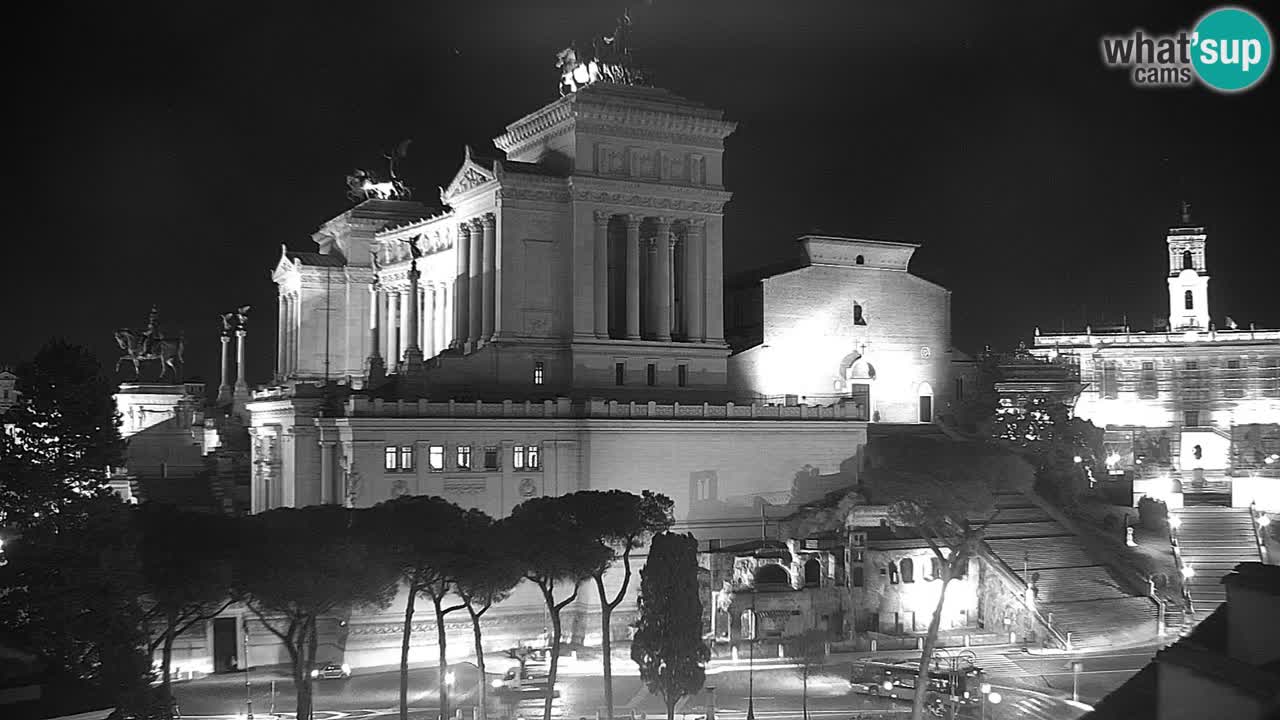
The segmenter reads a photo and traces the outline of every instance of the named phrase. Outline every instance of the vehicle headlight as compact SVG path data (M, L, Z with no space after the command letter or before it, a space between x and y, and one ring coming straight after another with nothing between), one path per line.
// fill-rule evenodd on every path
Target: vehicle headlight
M313 669L309 675L313 678L317 678L319 675L319 670Z
M491 681L491 687L495 688L499 688L503 686L503 681L499 679L495 679Z
M350 675L351 671L351 668L349 664L343 663L341 668L344 674Z

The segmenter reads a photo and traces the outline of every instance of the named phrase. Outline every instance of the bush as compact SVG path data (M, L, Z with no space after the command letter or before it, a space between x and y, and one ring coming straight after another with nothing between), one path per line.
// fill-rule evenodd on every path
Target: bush
M1157 530L1167 527L1168 515L1168 507L1164 501L1145 497L1139 501L1138 508L1141 526L1148 529Z
M1119 521L1116 515L1112 513L1107 513L1102 520L1101 525L1104 530L1115 530L1119 525Z

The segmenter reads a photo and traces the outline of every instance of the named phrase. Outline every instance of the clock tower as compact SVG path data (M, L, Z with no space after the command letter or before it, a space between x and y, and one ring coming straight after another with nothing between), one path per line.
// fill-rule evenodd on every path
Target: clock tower
M1194 225L1191 220L1189 203L1183 202L1181 223L1169 229L1167 239L1169 266L1168 280L1169 294L1169 330L1206 330L1209 326L1209 311L1207 289L1209 278L1206 267L1205 246L1207 237L1204 227Z

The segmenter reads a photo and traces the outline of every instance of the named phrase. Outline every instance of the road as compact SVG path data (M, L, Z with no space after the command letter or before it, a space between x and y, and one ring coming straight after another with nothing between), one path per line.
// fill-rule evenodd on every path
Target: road
M1102 653L1036 656L1017 651L978 650L978 665L985 668L1002 701L997 705L988 705L985 716L990 720L1073 720L1085 712L1067 701L1072 691L1072 660L1084 662L1079 679L1080 701L1094 703L1148 663L1158 646ZM717 720L745 720L749 694L754 694L754 715L763 720L801 720L805 689L799 668L785 664L757 662L752 674L743 663L716 663L709 669L706 685L714 690L714 707ZM320 720L355 720L396 715L399 701L399 674L393 669L371 672L359 672L349 679L315 682L315 704ZM851 710L905 708L905 704L862 696L850 691L848 662L836 662L811 672L806 695L811 719L848 718ZM246 713L245 673L212 676L174 686L185 717L212 720L233 719ZM562 696L555 701L553 715L563 718L592 718L604 707L599 666L562 660L565 666L558 684ZM614 677L615 716L628 718L633 711L651 717L665 717L664 705L643 688L632 664L619 662L614 666L627 666ZM275 681L274 710L284 716L294 709L293 685L283 671L252 670L249 675L255 718L269 716L272 708L271 680ZM434 720L438 714L438 674L435 668L411 669L409 702L415 720ZM454 683L450 701L452 707L474 708L478 674L472 664L453 665ZM541 704L529 703L517 709L491 703L490 717L541 718ZM687 700L676 712L690 717L706 715L713 693L705 692Z

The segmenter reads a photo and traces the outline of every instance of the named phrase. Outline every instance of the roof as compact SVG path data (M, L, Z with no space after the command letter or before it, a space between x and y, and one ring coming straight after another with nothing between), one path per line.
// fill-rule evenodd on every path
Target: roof
M549 177L562 178L567 177L566 173L558 171L554 169L541 164L509 160L500 160L500 165L503 171L507 173L511 173L544 176Z
M1237 565L1232 572L1224 577L1221 582L1226 585L1243 587L1269 594L1280 596L1280 566L1266 565L1256 562L1245 562Z
M300 262L302 265L320 267L344 267L346 263L341 257L336 255L307 252L286 252L286 256L291 260Z

